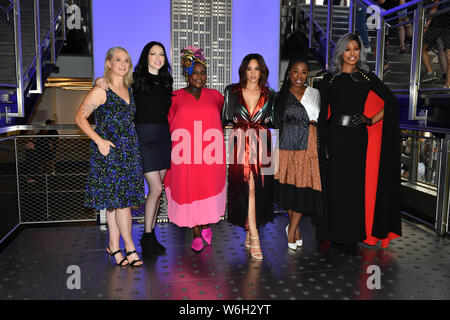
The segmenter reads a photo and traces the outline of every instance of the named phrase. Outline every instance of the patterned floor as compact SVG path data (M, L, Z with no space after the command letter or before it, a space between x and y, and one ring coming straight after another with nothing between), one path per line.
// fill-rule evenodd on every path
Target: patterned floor
M285 228L289 221L285 214L279 214L274 221L261 228L260 233L264 257L263 261L252 260L244 246L245 232L224 220L213 226L213 245L196 254L190 249L191 233L189 229L177 227L169 223L161 223L156 226L158 236L167 249L167 253L153 261L146 261L144 268L134 269L129 267L121 268L107 262L105 250L107 242L107 231L104 226L73 226L34 228L25 228L0 254L0 299L56 299L60 300L83 299L93 300L100 299L217 300L291 300L314 299L350 300L357 299L450 299L450 241L436 236L430 231L409 221L403 221L403 237L394 240L388 249L359 247L357 256L346 255L319 243L314 238L314 229L307 217L302 220L301 227L304 243L303 247L293 251L287 248ZM76 284L71 266L76 266L80 272L80 289L69 289L67 285ZM139 253L139 239L143 229L143 224L133 224L133 235ZM372 270L370 266L379 266L379 276ZM379 284L381 288L372 287Z

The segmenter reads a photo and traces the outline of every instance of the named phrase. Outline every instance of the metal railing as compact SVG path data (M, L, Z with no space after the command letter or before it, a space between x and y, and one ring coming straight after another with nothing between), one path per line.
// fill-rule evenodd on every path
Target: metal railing
M0 243L20 225L49 223L97 221L101 223L105 223L104 211L97 211L84 206L85 189L87 176L90 164L90 149L91 141L87 136L78 134L79 128L75 125L56 125L52 126L38 125L19 125L0 129L0 197L2 205L0 207ZM163 194L160 205L157 222L168 222L165 194ZM134 220L144 220L144 206L132 208L132 216ZM49 134L46 130L57 130L59 134Z
M42 63L47 63L54 64L56 59L56 44L57 40L65 40L66 33L65 26L65 5L68 0L35 0L31 1L9 0L4 0L9 2L10 4L5 11L7 21L9 21L9 12L13 10L13 23L12 30L2 33L1 40L12 45L13 50L5 57L5 60L10 59L9 66L14 66L14 77L0 78L0 88L4 88L15 89L16 93L17 112L12 112L9 106L0 111L0 117L6 117L6 123L10 123L10 118L15 117L24 117L25 99L27 93L35 93L39 94L43 92L42 81ZM25 21L34 21L34 34L33 39L23 39L24 32L23 27ZM21 4L24 8L33 7L33 10L21 10ZM42 21L42 18L48 16L48 21ZM44 60L49 54L50 60ZM32 84L35 84L35 89L31 89ZM33 41L32 48L28 45ZM9 28L6 24L4 27ZM28 92L24 91L29 88ZM32 52L28 52L31 48Z
M422 0L412 0L404 4L389 10L384 10L369 0L350 0L348 10L348 31L354 32L357 19L356 15L357 9L362 8L366 10L370 8L370 14L376 23L376 30L375 43L371 43L375 49L375 54L370 56L375 64L373 69L376 75L386 83L395 94L408 93L409 108L408 120L426 120L426 115L418 114L418 101L421 96L432 93L450 93L450 88L439 88L421 81L421 72L423 64L422 53L425 22L429 17L445 14L450 9L442 10L430 15L430 9L436 5L450 3L450 0L442 0L437 3L432 3L425 6ZM335 18L333 14L337 7L332 5L332 1L328 1L327 12L328 18L326 28L322 29L317 22L315 13L317 9L316 0L311 0L309 4L309 11L307 6L299 6L304 12L308 20L309 32L309 49L315 49L319 45L319 52L324 53L325 69L329 69L330 53L334 45L333 39L334 31L333 22ZM387 32L406 27L412 27L411 48L404 56L392 51L392 46L386 47ZM401 61L392 61L387 65L385 65L386 58L392 56ZM314 40L318 32L322 38L327 40L323 42Z
M421 71L423 62L422 55L425 21L432 16L429 13L429 9L435 6L445 3L449 3L450 0L443 0L437 3L432 3L425 6L421 0L413 0L404 4L389 10L384 11L378 10L379 20L379 25L377 29L376 54L376 62L375 73L383 80L385 68L385 56L386 30L392 31L398 28L405 28L408 24L412 27L411 50L411 55L406 57L396 66L399 76L395 77L395 72L390 75L390 80L385 79L386 84L391 85L392 91L396 93L407 92L409 95L409 105L408 120L426 120L427 115L417 115L417 109L419 98L421 93L444 92L450 92L449 88L425 88L424 84L421 80ZM409 72L409 77L406 79L401 79L399 71L404 74ZM371 1L365 0L358 0L366 5L371 5ZM446 14L446 10L433 14L436 15ZM404 70L401 69L402 64L405 64ZM404 88L395 88L399 85ZM377 7L372 5L373 9ZM402 21L397 19L407 20Z
M0 11L3 11L6 15L7 20L9 21L10 19L10 14L13 9L13 2L10 0L4 0L9 4L5 5L0 5Z

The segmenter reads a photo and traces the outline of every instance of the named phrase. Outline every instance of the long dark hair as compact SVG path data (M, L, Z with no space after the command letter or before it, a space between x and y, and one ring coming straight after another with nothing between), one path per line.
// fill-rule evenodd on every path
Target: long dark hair
M171 75L171 67L169 62L167 56L165 48L162 43L155 41L151 41L145 45L141 53L138 63L135 68L133 76L134 80L133 89L138 91L142 91L149 92L152 87L153 87L154 83L151 79L148 69L148 56L151 49L154 45L160 46L163 50L165 59L164 64L159 71L159 75L161 79L163 86L171 93L173 89L173 79Z
M289 63L285 72L282 86L276 98L275 102L274 123L278 129L281 125L281 121L286 105L289 93L290 84L289 73L291 69L295 64L299 63L303 63L307 66L309 71L309 65L306 59L302 56L297 56L290 59Z
M255 59L257 61L260 71L261 71L259 83L258 82L260 89L268 88L268 81L269 71L267 67L263 57L260 54L256 53L251 53L253 54L249 54L244 57L239 68L239 74L241 87L244 88L246 87L247 81L246 71L249 64L251 60Z

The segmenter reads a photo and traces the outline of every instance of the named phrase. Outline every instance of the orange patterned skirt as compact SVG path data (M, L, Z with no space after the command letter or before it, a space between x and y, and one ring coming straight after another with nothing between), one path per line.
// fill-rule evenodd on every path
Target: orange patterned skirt
M275 181L275 201L281 208L307 214L315 213L322 208L321 189L322 191L319 167L317 145L317 127L311 124L309 128L308 146L306 150L279 150L279 165L274 177Z

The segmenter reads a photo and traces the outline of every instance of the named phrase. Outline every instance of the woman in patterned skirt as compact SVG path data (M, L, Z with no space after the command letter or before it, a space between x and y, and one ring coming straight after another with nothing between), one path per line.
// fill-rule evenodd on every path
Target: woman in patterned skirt
M127 51L120 47L115 47L108 50L105 60L104 77L108 84L108 91L96 86L86 95L75 117L75 121L85 134L91 138L91 157L86 189L85 206L100 210L106 208L109 233L109 244L106 251L111 256L115 257L117 264L122 265L140 266L143 264L136 252L131 233L131 207L140 205L145 201L141 161L139 156L138 143L134 122L135 104L130 88L132 81L132 66L131 59ZM120 235L124 239L126 258L124 258L119 247ZM94 131L87 120L87 119L94 112L96 127Z
M303 214L321 213L322 209L321 192L321 182L319 170L317 143L317 122L320 110L320 94L318 90L307 86L308 70L308 64L303 58L299 57L291 60L286 71L282 87L277 97L275 108L275 124L280 130L279 163L279 168L274 178L275 202L282 208L288 211L290 223L286 228L288 243L288 248L295 250L299 246L304 244L298 227Z

